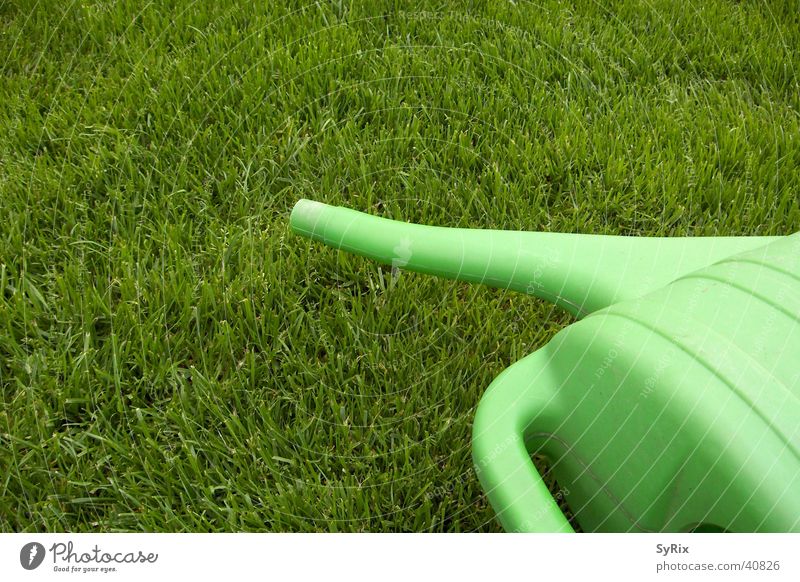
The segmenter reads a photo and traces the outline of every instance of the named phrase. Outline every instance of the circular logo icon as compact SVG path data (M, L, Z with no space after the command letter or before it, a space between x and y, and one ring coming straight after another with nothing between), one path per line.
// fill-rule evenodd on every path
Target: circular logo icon
M43 562L45 555L45 549L43 545L37 542L30 542L23 546L20 552L20 562L23 568L27 570L34 570Z

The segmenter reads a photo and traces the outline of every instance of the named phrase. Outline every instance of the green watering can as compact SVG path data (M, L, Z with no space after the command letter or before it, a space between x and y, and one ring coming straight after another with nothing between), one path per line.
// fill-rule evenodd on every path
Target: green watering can
M579 319L557 334L546 346L509 367L494 380L479 404L473 426L473 457L478 477L506 531L570 532L571 526L531 462L531 450L549 457L556 477L580 526L586 531L800 531L800 233L783 237L649 238L446 228L403 223L302 199L294 207L290 220L293 231L328 245L409 270L524 292L560 305Z

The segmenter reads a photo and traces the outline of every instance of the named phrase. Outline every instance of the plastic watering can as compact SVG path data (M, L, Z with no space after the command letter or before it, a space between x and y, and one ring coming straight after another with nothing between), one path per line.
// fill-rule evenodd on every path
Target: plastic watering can
M506 369L492 383L479 404L473 427L473 457L479 480L506 531L568 532L573 530L531 462L530 451L540 451L551 460L554 473L580 526L587 531L800 531L800 233L783 237L648 238L447 228L404 223L301 199L290 214L293 231L327 245L409 270L521 291L553 302L578 317L545 346Z

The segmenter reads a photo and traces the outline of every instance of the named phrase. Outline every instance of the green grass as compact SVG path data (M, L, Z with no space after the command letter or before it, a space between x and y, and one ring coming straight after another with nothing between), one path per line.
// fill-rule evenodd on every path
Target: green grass
M0 0L0 424L0 531L499 530L471 468L469 440L474 409L487 384L505 367L543 344L570 319L541 301L508 292L404 273L398 278L370 261L336 252L288 232L291 205L301 196L404 220L451 226L645 235L786 234L800 229L800 8L795 1L507 2L241 2L104 2Z

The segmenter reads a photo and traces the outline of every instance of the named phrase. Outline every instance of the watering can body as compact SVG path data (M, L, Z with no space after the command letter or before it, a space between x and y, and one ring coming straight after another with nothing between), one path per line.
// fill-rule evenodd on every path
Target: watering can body
M477 410L473 430L473 458L482 486L506 531L573 531L530 460L533 452L545 454L577 522L586 531L800 531L800 234L784 237L739 237L692 239L661 239L453 229L404 224L303 200L294 209L291 222L296 231L334 246L404 268L518 290L551 300L580 319L560 332L544 347L509 367L490 385Z
M569 526L527 459L529 451L540 451L552 460L557 478L580 525L587 531L685 531L697 528L740 532L800 530L800 328L800 236L795 235L694 271L639 299L623 301L597 311L561 331L547 346L508 368L488 389L475 420L473 454L483 483L505 528L514 531L569 531Z

